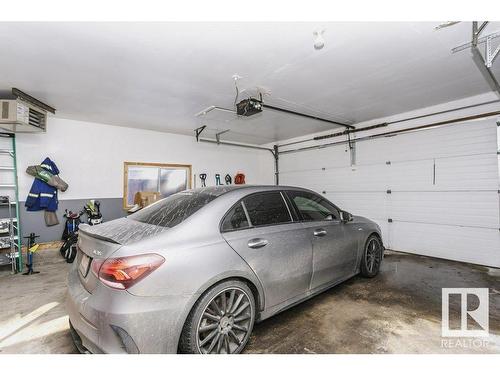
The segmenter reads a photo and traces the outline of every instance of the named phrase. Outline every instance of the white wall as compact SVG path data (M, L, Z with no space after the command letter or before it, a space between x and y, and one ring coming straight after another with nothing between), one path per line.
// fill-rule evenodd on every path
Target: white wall
M123 161L192 164L193 174L208 173L207 185L215 185L215 173L220 173L222 181L226 173L233 175L239 171L245 173L247 184L273 184L274 172L272 153L203 143L197 143L194 137L144 130L56 118L50 118L47 132L43 134L17 134L17 143L20 195L20 201L25 200L34 178L23 172L28 165L39 164L47 155L55 162L61 171L60 175L69 185L69 189L59 195L59 199L121 198L123 194Z

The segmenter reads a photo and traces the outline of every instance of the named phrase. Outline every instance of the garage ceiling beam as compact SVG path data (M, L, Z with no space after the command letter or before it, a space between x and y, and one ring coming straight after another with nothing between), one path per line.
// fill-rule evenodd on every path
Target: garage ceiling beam
M491 69L486 66L486 62L477 46L472 48L473 60L476 65L480 71L486 81L490 87L492 91L496 91L500 95L500 84L491 70Z
M494 32L496 33L489 34L484 36L477 39L477 45L481 44L486 43L487 39L494 40L492 39L500 38L500 32ZM456 47L452 49L452 53L456 53L465 50L470 49L472 46L472 42L468 42Z
M479 25L477 21L473 21L473 27L472 42L473 46L477 46L477 43L479 36L488 24L488 21L485 21L480 24L482 25Z
M494 57L491 56L491 41L489 37L486 38L486 48L485 52L486 60L481 53L478 47L478 40L481 33L489 22L484 22L479 26L477 21L474 21L472 28L472 48L473 58L475 63L478 67L481 73L490 86L492 90L500 94L500 85L497 80L490 68Z
M476 21L472 21L472 39L470 43L467 43L452 49L452 53L464 50L470 48L472 53L473 60L491 89L491 90L497 92L500 96L500 85L497 79L491 69L493 62L500 52L500 44L494 51L492 45L492 40L496 38L500 37L500 32L495 33L481 37L481 34L488 24L488 20L480 24ZM486 43L484 57L477 45Z

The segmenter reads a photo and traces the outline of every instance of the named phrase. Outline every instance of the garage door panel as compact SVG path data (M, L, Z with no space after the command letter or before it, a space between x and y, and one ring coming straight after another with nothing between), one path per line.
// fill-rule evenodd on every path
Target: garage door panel
M367 217L379 223L383 229L384 243L392 249L480 264L499 266L500 247L499 198L499 159L497 155L497 127L494 118L482 120L361 142L356 143L356 166L350 167L349 153L345 153L345 146L330 148L338 150L339 164L332 168L301 174L309 180L304 183L317 192L327 191L326 196L340 207L355 214ZM322 149L321 158L315 161L313 156L309 156L308 165L323 164L326 153ZM292 178L284 177L285 182L303 185L299 173Z
M433 183L433 161L429 160L424 160L422 161L400 162L387 166L389 173L389 177L386 183L387 189L396 190L417 190L431 187Z
M496 153L492 153L487 154L443 159L436 160L436 186L440 188L455 189L472 189L476 190L485 189L497 190L498 186L498 159Z
M328 193L324 196L342 209L352 213L354 215L359 215L375 220L386 220L387 217L386 212L386 200L385 193L354 193L345 192L341 193Z
M386 190L387 183L387 179L389 175L389 171L383 166L359 167L354 168L349 167L340 169L330 170L324 171L324 177L325 190L329 191L344 190L366 191L367 190Z
M387 179L390 178L390 171L386 165L372 165L370 166L356 166L350 170L351 175L355 184L357 185L359 190L378 190L376 189L386 190L387 183ZM344 187L347 187L349 176L346 176L346 180L344 182Z
M500 232L494 230L470 228L442 226L422 224L393 222L390 229L391 243L391 248L406 252L448 259L492 266L496 267L500 267L500 248L498 247Z
M313 186L320 187L324 185L324 179L325 175L324 171L320 170L312 170L308 171L292 172L280 173L280 181L282 185L287 185L305 187L311 188L309 187Z
M306 170L286 171L280 173L281 183L285 185L314 186L318 186L320 191L333 191L352 190L354 186L356 191L360 191L377 189L384 192L387 188L387 181L391 171L384 164L379 166L359 167L351 168L350 166L339 168L334 168ZM369 184L365 183L369 180Z
M332 167L342 167L349 166L350 160L349 154L343 148L335 147L326 148L312 151L307 151L290 154L285 154L280 157L280 171L284 172L291 171L313 169Z
M390 137L377 139L367 142L359 142L357 145L357 159L359 163L394 161L428 158L430 154L434 157L442 157L458 155L466 155L496 149L496 130L492 123L494 120L489 119L475 122L470 122L450 127L443 127L429 130L397 135L396 137Z
M498 205L498 194L495 192L480 192L476 193L462 192L419 192L417 193L392 193L390 199L390 210L389 215L394 220L401 220L414 222L433 223L447 225L454 225L495 228L499 228Z

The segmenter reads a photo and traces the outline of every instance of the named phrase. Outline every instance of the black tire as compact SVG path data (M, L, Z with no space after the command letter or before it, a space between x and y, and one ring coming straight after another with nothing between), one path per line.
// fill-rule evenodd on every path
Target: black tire
M379 272L383 256L383 246L382 242L379 237L375 235L371 235L366 242L361 261L361 272L362 276L366 277L371 278L375 277Z
M246 283L238 280L228 280L215 285L207 290L198 300L193 307L183 327L179 344L179 352L195 354L236 354L241 352L246 345L251 334L255 320L255 300L252 292ZM220 308L215 315L216 307ZM220 316L219 320L212 319ZM246 306L243 310L239 310Z
M74 260L77 254L77 247L76 245L78 240L78 236L77 234L73 234L72 236L65 241L60 250L62 256L66 259L67 263L72 263Z
M75 260L77 253L77 249L76 242L69 246L66 257L66 262L69 263L73 263L74 259Z
M63 258L66 258L66 254L68 249L71 244L71 243L70 239L66 239L62 245L60 249L60 253Z

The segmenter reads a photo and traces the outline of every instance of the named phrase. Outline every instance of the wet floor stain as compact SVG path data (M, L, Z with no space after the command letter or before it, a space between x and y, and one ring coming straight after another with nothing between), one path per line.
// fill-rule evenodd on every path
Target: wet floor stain
M490 272L486 267L474 266L437 259L391 252L385 259L381 272L375 279L368 279L357 276L301 304L256 325L245 353L471 353L475 352L500 353L500 295L493 291L500 286L500 275ZM441 291L442 287L490 287L490 337L482 347L443 347L441 332Z

